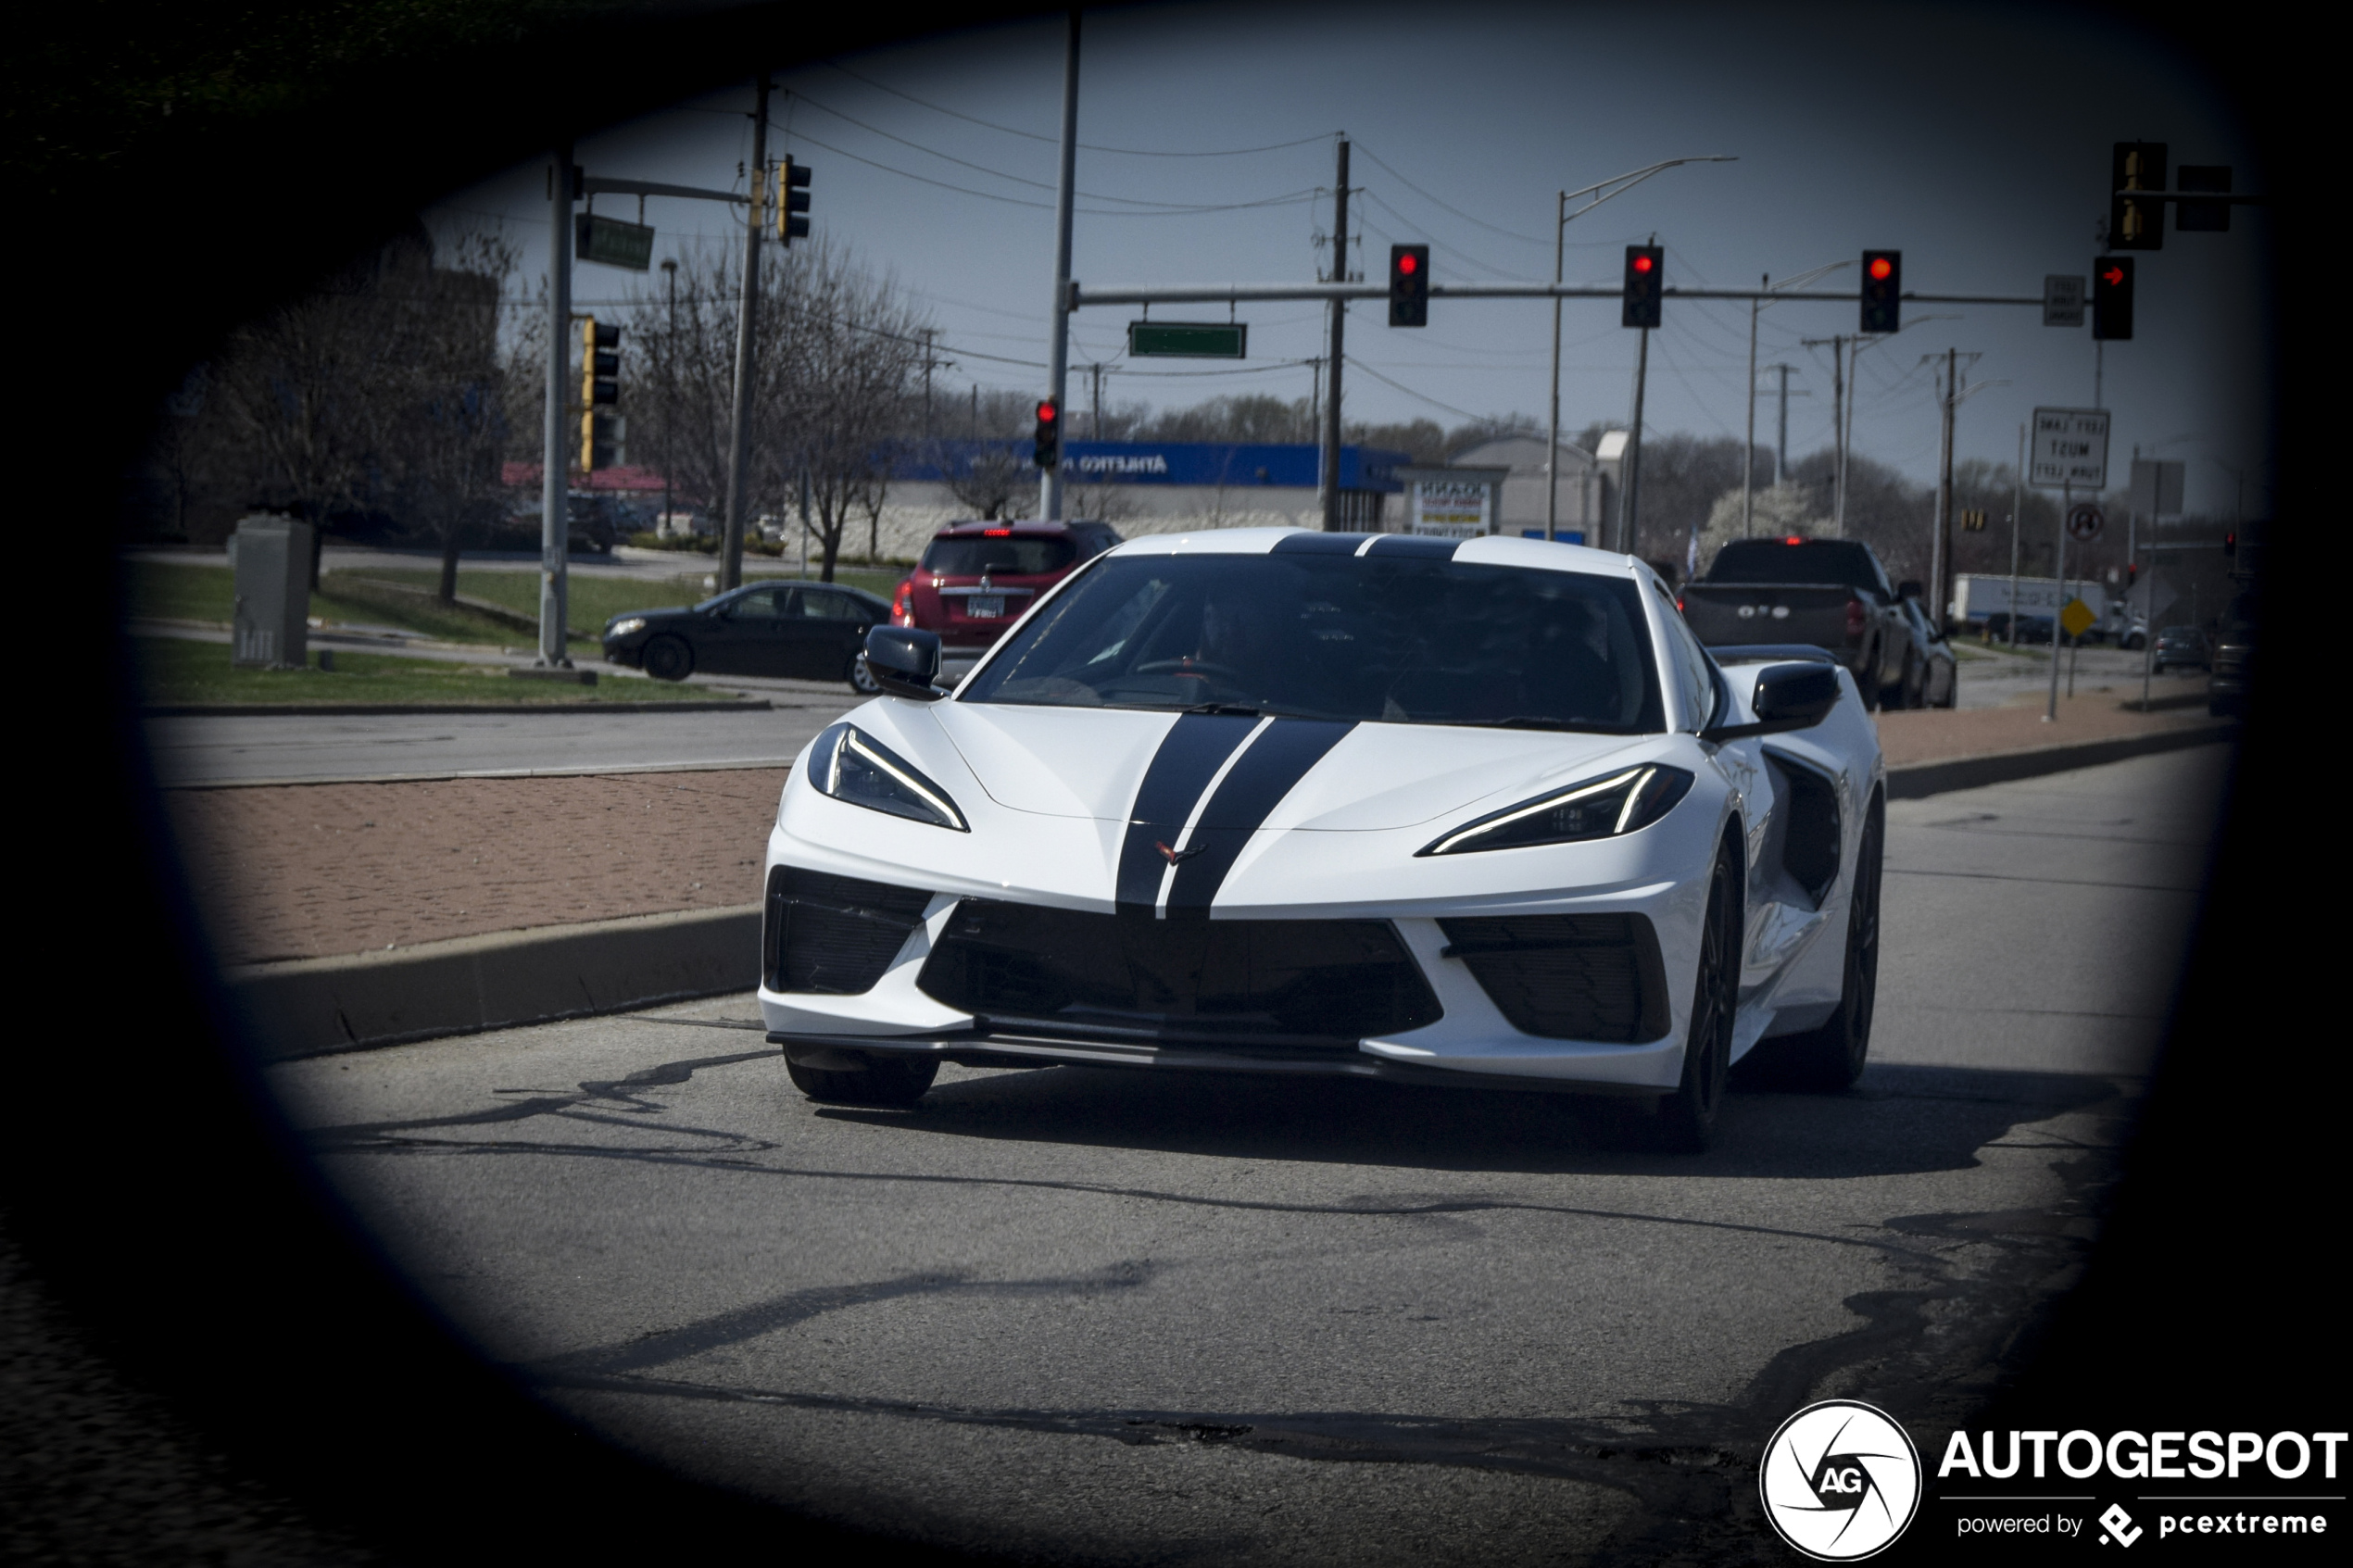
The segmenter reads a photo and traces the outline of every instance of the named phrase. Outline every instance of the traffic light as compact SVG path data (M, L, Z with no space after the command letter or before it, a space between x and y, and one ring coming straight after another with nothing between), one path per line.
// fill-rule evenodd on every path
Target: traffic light
M2093 336L2098 340L2129 340L2133 335L2134 259L2130 257L2111 256L2096 259L2093 282Z
M1901 282L1901 251L1876 250L1863 252L1860 313L1860 332L1864 333L1893 333L1899 329Z
M591 471L614 466L618 459L619 418L618 413L620 327L598 323L592 316L580 319L582 360L580 469Z
M788 157L778 167L775 218L777 237L788 248L793 239L809 237L811 221L805 215L811 207L811 169Z
M2157 250L2162 247L2164 207L2162 200L2138 202L2123 193L2137 190L2163 193L2168 189L2168 144L2154 143L2120 143L2113 144L2108 245L2113 250Z
M2125 570L2125 587L2129 590L2135 584L2137 574L2137 565L2133 563L2128 563Z
M1663 248L1655 245L1632 245L1626 247L1621 325L1629 328L1657 328L1661 323L1663 280Z
M1040 400L1036 407L1034 465L1040 470L1058 467L1060 432L1058 405L1051 398Z
M1429 246L1423 245L1392 245L1390 268L1390 307L1389 324L1393 327L1426 327L1428 319Z
M2223 546L2223 551L2226 558L2234 558L2236 552L2238 541L2237 530L2233 528L2226 532Z
M1965 509L1960 512L1961 526L1964 532L1982 532L1986 529L1988 520L1986 511L1981 509Z

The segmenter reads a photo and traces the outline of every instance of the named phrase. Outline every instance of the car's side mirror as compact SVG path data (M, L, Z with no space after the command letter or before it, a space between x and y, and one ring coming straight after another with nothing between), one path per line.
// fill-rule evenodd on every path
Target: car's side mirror
M936 686L941 660L941 642L936 632L878 624L869 629L865 638L865 659L868 671L885 693L921 701L935 701L949 695Z
M1751 705L1755 722L1718 727L1703 732L1702 740L1718 741L1805 729L1819 724L1837 706L1842 695L1836 667L1809 663L1770 666L1759 671Z

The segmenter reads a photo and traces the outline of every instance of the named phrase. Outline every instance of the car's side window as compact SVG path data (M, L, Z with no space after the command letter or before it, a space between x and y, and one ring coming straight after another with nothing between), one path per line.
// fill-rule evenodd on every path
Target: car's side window
M802 608L801 613L808 618L826 620L859 620L858 607L847 595L818 590L802 590L800 594Z
M791 591L781 589L762 589L747 594L736 600L729 611L730 619L760 621L779 619L793 612L788 601Z
M1716 717L1718 693L1712 664L1670 596L1660 588L1662 620L1666 625L1675 683L1681 696L1685 725L1693 730L1705 729Z

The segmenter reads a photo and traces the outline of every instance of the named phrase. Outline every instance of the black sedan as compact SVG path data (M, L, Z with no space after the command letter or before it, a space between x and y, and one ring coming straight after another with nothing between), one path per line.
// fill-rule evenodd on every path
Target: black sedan
M610 619L601 635L607 661L639 668L657 679L677 681L696 672L843 681L863 696L878 692L861 659L867 630L891 621L890 605L877 596L842 584L796 581L759 583L725 593L697 605L631 611Z

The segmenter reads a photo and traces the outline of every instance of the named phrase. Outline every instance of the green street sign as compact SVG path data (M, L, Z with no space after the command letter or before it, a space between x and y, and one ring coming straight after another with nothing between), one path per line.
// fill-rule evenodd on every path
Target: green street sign
M1128 328L1128 351L1131 357L1162 357L1241 358L1247 358L1247 323L1161 322L1131 321Z
M592 214L581 214L576 220L576 254L579 260L598 262L643 272L649 270L655 233L653 227L629 223Z

